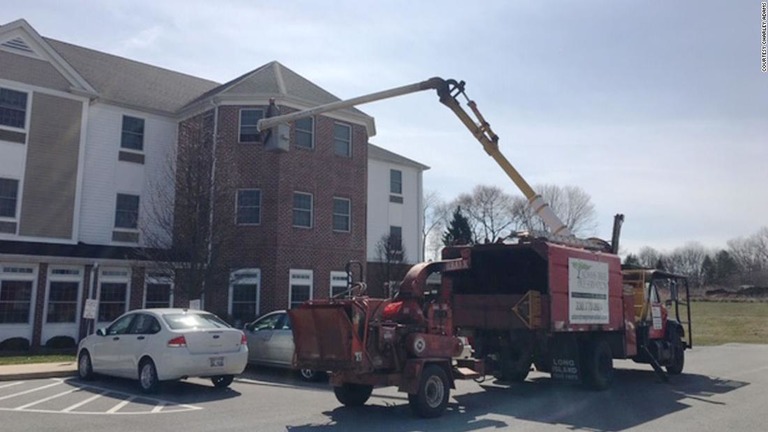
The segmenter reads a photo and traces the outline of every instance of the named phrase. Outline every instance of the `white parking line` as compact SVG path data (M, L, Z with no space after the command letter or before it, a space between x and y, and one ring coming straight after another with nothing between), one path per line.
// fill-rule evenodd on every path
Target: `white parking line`
M135 396L132 396L127 399L122 401L107 411L105 413L110 414L115 413L135 399Z
M99 398L103 395L109 392L105 390L102 391L102 392L84 400L68 407L62 410L61 412L66 413L78 408L86 404Z
M3 385L0 385L0 389L5 388L6 388L22 384L25 382L23 381L16 381L18 382L14 382Z
M166 405L166 403L164 402L159 402L151 411L151 413L159 413Z
M16 410L23 410L29 407L52 400L65 395L70 394L74 392L80 391L82 390L78 388L74 388L48 397L29 403L25 405L14 408Z
M55 383L28 390L0 397L0 400L10 399L11 398L22 395L31 393L48 388L60 385L63 383L60 381L55 382Z

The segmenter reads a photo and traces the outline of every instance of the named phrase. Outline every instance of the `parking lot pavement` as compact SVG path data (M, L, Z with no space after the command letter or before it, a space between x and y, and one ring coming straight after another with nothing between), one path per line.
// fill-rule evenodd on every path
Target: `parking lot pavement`
M53 362L49 363L22 364L16 365L6 365L0 366L0 381L12 381L44 378L67 377L75 375L77 368L76 362Z

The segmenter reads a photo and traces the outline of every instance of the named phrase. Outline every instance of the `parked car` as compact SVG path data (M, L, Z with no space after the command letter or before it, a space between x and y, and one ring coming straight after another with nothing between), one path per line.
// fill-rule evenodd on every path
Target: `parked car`
M85 381L91 379L95 373L138 380L142 391L149 393L157 391L161 381L177 380L192 377L209 377L216 388L228 387L236 375L242 373L247 364L248 354L247 340L243 332L232 327L215 315L206 311L182 309L141 309L131 311L119 317L106 328L98 329L96 333L88 336L81 341L78 348L78 376Z
M248 344L249 352L248 363L294 369L293 361L294 353L294 343L290 320L285 310L279 310L268 313L245 325L244 329ZM317 381L326 375L322 372L306 369L297 369L301 378L307 381Z

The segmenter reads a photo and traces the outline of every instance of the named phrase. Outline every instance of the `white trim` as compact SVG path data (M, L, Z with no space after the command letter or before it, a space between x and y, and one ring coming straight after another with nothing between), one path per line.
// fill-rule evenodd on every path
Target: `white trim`
M348 233L352 231L352 204L350 198L335 196L335 194L332 198L332 214L331 223L332 231L342 233ZM334 209L335 205L335 200L345 200L348 204L348 208L349 212L346 214L348 221L348 226L346 230L341 230L337 229L334 225L334 218L337 214Z
M89 103L82 103L82 108L80 130L80 140L78 150L78 164L76 178L76 187L73 214L72 239L75 242L79 240L80 228L80 220L82 208L83 190L83 182L85 171L85 157L87 141L87 131L89 116Z
M173 274L158 274L147 270L145 276L142 303L142 308L146 308L147 296L148 291L147 286L149 284L165 284L169 285L169 303L167 307L174 308L174 290L175 286Z
M348 285L348 277L346 271L331 271L329 281L329 297L333 297L334 293L334 287L346 289Z
M236 192L234 221L235 225L242 226L257 226L261 225L261 221L262 195L262 190L259 188L239 188L234 192ZM259 191L258 216L258 223L238 223L239 198L239 191Z
M147 131L146 131L148 123L147 118L135 115L122 113L121 117L120 126L119 147L118 151L124 151L140 155L145 155L145 148ZM140 150L123 147L122 137L124 130L124 125L125 117L130 117L134 119L138 119L143 121L143 126L141 146Z
M312 193L306 192L296 191L294 190L292 197L292 206L291 208L292 228L309 229L314 229L314 197ZM310 197L310 225L306 226L296 225L293 218L293 211L298 210L304 211L304 209L297 209L293 203L293 199L296 194L309 195Z
M332 151L335 156L337 156L352 159L353 157L353 129L352 125L347 123L338 121L334 121L334 127L332 131L332 143L333 147ZM344 126L348 128L349 132L349 155L341 155L336 153L335 140L336 142L335 129L336 125Z
M25 323L0 323L0 330L11 327L24 328L28 326L30 331L29 338L30 344L32 341L32 330L34 326L34 320L36 305L38 282L39 264L32 264L9 262L0 262L0 282L5 280L12 281L28 281L32 283L28 321ZM8 270L17 268L23 268L32 271L27 273L20 273Z
M303 282L308 281L309 287L309 300L312 300L314 296L313 270L307 269L289 269L288 303L289 310L293 301L292 298L292 289L294 280ZM302 283L301 285L306 285L306 283Z
M126 287L125 300L124 298L125 305L124 310L118 315L121 315L130 309L132 271L131 267L99 267L98 286L96 295L99 302L99 307L97 311L95 322L97 323L96 328L103 326L102 324L107 324L112 321L99 321L99 311L101 304L101 293L103 283L125 283Z
M45 290L45 294L43 312L43 325L68 326L77 326L79 329L81 310L81 306L84 289L84 267L80 266L49 266ZM73 322L64 322L48 323L48 311L51 282L77 282L78 286L75 321ZM77 271L77 274L53 274L57 270ZM41 340L41 343L46 343Z
M248 145L255 144L262 144L262 141L258 140L254 141L241 141L242 115L243 111L262 111L262 119L266 114L266 109L262 108L245 108L240 108L238 111L238 116L237 139L237 144L244 144ZM254 124L253 127L257 127Z
M24 128L20 128L6 125L0 125L0 129L23 133L25 134L25 141L24 145L27 145L28 139L31 115L31 107L33 91L26 89L20 89L18 85L16 89L12 86L4 85L0 84L0 88L3 88L7 90L14 91L19 93L23 93L27 96L26 100L24 124Z
M316 144L316 121L315 116L310 116L301 120L311 120L311 131L299 130L297 123L298 119L295 123L294 121L294 141L293 145L297 148L300 148L306 150L315 150ZM309 147L298 146L298 132L306 133L310 133L311 142Z

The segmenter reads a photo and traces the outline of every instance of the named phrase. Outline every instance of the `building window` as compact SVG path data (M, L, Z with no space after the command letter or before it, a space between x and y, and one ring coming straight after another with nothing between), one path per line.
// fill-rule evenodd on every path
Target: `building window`
M80 285L78 282L57 282L51 281L49 287L49 294L47 308L46 323L72 323L76 322L78 297Z
M334 123L334 151L336 155L350 157L351 155L351 128L349 125L338 123Z
M117 194L116 210L115 215L115 228L137 229L138 225L137 225L139 209L139 196L126 194Z
M402 195L402 171L398 170L392 169L390 171L390 193L395 194Z
M0 324L21 323L29 323L33 281L9 280L2 280L0 283Z
M165 308L172 307L172 277L163 273L155 273L151 274L148 274L145 283L145 291L144 308Z
M295 120L295 128L296 140L295 145L299 147L311 149L314 147L314 119L311 117Z
M143 151L144 133L145 122L144 119L128 116L123 116L121 140L121 148L139 151Z
M18 192L18 180L12 179L0 178L0 217L11 218L16 218L16 211Z
M99 308L98 321L103 322L111 322L126 311L126 305L128 283L122 282L103 282L100 286Z
M332 271L330 274L330 296L335 297L340 294L345 292L348 288L348 280L346 272L340 271Z
M289 271L290 277L289 308L293 308L308 300L312 300L313 278L313 274L312 270L296 270L292 269Z
M392 251L402 251L402 227L398 226L390 226L389 243L389 249Z
M25 129L25 124L27 104L27 93L3 88L0 88L0 126L4 126L21 129Z
M263 118L264 114L263 110L259 109L240 109L239 143L254 143L260 141L260 135L257 128L258 121Z
M313 198L311 194L295 192L293 196L293 226L297 227L312 228Z
M260 223L260 215L261 191L257 189L243 189L237 191L236 202L236 223L243 225L254 225Z
M232 272L230 279L230 297L229 312L234 322L240 324L252 321L258 316L259 312L260 282L260 269L242 269Z
M339 231L350 232L350 223L351 203L349 199L334 197L333 200L333 231Z

